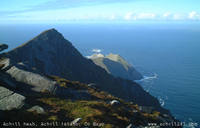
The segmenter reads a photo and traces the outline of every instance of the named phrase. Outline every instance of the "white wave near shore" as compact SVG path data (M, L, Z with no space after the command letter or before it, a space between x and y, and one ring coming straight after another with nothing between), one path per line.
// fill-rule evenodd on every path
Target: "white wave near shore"
M140 83L141 83L141 84L146 91L149 92L153 85L154 79L157 79L158 78L158 74L155 73L149 76L144 75L143 78L144 79L139 80L134 81Z
M149 82L153 80L158 78L158 74L155 73L149 76L144 75L143 78L144 79L139 80L135 80L135 82L140 82L138 83L143 82Z
M161 98L159 98L160 105L163 107L165 104L165 100Z
M154 73L153 76L144 76L142 77L144 78L139 81L144 81L156 79L158 78L158 74Z
M153 75L145 76L144 74L143 79L136 81L137 82L142 84L145 90L145 91L149 92L153 86L154 80L158 78L158 74L156 73L151 74ZM161 106L163 107L165 104L165 100L168 100L168 97L167 96L163 97L159 96L157 97L159 101Z

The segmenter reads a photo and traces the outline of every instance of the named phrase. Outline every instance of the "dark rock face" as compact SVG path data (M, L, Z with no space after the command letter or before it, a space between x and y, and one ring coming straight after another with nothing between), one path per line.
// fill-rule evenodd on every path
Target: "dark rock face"
M0 44L0 52L8 48L8 45L4 44ZM0 64L0 71L4 66L4 64ZM0 56L1 57L1 53ZM2 58L0 58L0 59L1 59Z
M0 52L8 48L8 45L4 44L0 44Z
M114 54L110 54L104 57L97 57L91 58L94 63L99 66L103 68L109 73L116 77L120 77L125 79L134 80L139 80L143 78L141 74L136 70L135 69L135 68L126 62L121 56Z
M118 78L115 78L109 74L102 68L93 63L92 60L87 59L80 54L73 46L70 42L66 40L63 36L54 29L50 29L42 33L33 39L29 41L25 44L5 54L4 56L10 58L10 65L24 64L20 67L27 72L21 72L19 66L10 68L7 72L13 76L14 76L16 80L27 82L30 84L36 82L40 84L44 82L45 78L41 81L35 80L38 79L37 75L29 72L33 72L45 75L52 75L57 76L71 80L78 81L85 83L96 83L99 88L112 94L119 97L129 101L132 101L140 105L145 106L152 106L156 108L156 109L165 113L168 113L168 111L162 108L159 103L157 99L152 96L148 93L144 91L142 87L136 83L131 81ZM26 75L32 76L32 78L28 77L27 79ZM16 73L17 75L13 75Z

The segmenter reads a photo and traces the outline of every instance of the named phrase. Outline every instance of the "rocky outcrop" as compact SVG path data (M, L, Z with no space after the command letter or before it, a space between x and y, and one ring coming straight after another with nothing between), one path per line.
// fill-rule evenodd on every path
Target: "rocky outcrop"
M24 100L27 99L23 96L17 93L15 93L4 87L0 86L0 110L5 110L20 109L24 104Z
M2 72L1 70L0 74L2 77L1 76L0 80L5 83L9 86L13 88L28 89L32 89L30 90L38 92L47 91L53 94L56 89L56 82L53 81L47 78L46 77L39 74L34 73L29 71L23 70L26 68L22 69L21 68L23 67L19 66L24 64L11 64L10 61L11 63L10 59L5 59L2 61L0 61L0 64L4 64L4 67L2 67ZM17 84L16 82L20 82L22 84ZM26 86L24 85L25 83L26 85Z
M23 96L10 90L6 88L1 85L0 86L0 110L2 111L7 110L20 109L24 104L24 100L27 99ZM9 77L5 75L5 74L2 70L6 65L5 61L4 60L3 63L0 63L0 83L7 83L13 88L15 88L15 84L14 83L10 81ZM0 52L8 48L8 45L4 44L0 44ZM1 62L3 62L1 61L4 59L0 58Z
M17 81L23 83L28 84L26 85L32 86L32 90L38 92L47 91L52 93L53 95L56 88L56 82L52 81L45 77L38 74L27 71L22 70L14 66L12 67L5 72L7 73L13 78ZM18 88L22 88L24 87L20 87Z
M3 67L4 72L0 72L1 78L0 76L0 81L6 84L8 87L16 89L16 88L22 92L24 92L27 94L31 95L34 93L46 92L68 99L74 100L83 99L81 100L91 99L91 97L89 93L85 90L81 90L67 89L58 85L56 82L40 74L35 73L18 68L19 67L21 67L18 64L16 65L15 66L9 63L10 62L9 59L4 59L4 62L6 66ZM0 63L3 63L1 60Z
M103 68L109 73L116 77L120 77L125 79L134 80L139 80L143 78L143 76L131 65L123 59L120 55L114 54L110 54L106 56L101 55L97 54L98 55L92 55L90 58L95 64Z

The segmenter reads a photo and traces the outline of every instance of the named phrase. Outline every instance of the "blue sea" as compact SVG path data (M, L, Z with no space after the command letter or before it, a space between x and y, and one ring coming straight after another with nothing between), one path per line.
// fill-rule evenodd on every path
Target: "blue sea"
M138 81L143 87L143 88L154 96L158 98L162 106L170 110L175 117L180 120L187 123L198 123L198 127L200 127L200 23L195 22L191 23L112 23L114 24L106 23L99 24L89 23L78 24L74 23L62 24L37 24L33 25L29 24L25 25L20 24L10 25L0 25L0 42L9 44L11 50L12 49L24 43L45 30L51 28L55 28L64 35L65 38L72 42L75 47L85 56L93 54L92 49L100 49L102 54L114 53L119 54L123 57L139 71L143 74L144 78L143 80Z

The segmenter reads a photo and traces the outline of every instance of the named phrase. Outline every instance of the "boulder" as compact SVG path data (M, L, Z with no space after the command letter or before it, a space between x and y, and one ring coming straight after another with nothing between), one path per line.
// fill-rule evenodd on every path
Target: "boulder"
M13 93L15 92L9 90L6 88L0 86L0 110L5 110L20 109L24 104L24 100L27 99L23 96L17 93Z
M95 83L92 83L88 84L88 87L95 89L97 89L96 86L96 84Z
M81 118L77 118L71 122L72 125L76 125L77 123L81 123L79 122L83 119Z
M134 125L130 124L125 128L136 128Z
M132 124L130 124L125 128L132 128Z
M27 111L31 112L35 112L39 114L45 114L45 110L41 107L37 105L35 106L34 106L27 110Z
M117 105L119 105L121 103L117 100L114 100L110 101L110 103L112 106Z

